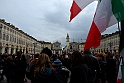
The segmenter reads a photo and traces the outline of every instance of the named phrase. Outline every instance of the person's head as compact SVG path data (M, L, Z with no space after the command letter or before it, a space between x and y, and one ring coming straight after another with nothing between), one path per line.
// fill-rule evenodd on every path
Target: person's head
M8 56L6 59L7 62L12 62L13 60L12 56Z
M108 52L107 54L107 58L113 58L113 56L111 52Z
M117 57L119 57L119 52L115 52L114 56Z
M104 54L102 53L101 53L97 54L98 61L99 60L104 60Z
M62 62L58 59L56 59L52 64L53 67L58 68L61 66L62 66Z
M50 67L50 59L48 55L44 53L41 53L38 58L38 61L37 59L35 66L36 64L35 69L34 71L35 73L36 76L36 73L40 71L41 73L45 72L46 67Z
M17 53L17 57L21 57L21 52L19 50Z
M45 53L46 54L50 57L52 56L52 51L47 47L43 49L41 53Z
M39 54L35 54L34 57L34 58L38 58L39 56Z
M77 63L83 62L84 58L83 60L83 57L79 51L74 51L70 57L70 58L72 62L72 63L76 64Z
M41 53L39 56L37 61L36 64L42 66L47 64L50 63L50 59L48 55L44 53Z
M84 51L84 54L91 54L91 53L90 49L88 49Z

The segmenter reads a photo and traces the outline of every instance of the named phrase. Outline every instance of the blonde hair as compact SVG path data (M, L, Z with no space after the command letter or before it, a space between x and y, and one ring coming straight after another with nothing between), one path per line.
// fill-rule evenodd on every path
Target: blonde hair
M37 61L36 62L34 72L34 76L39 72L44 73L47 66L48 67L49 66L50 68L50 59L48 55L44 53L41 53L39 56Z

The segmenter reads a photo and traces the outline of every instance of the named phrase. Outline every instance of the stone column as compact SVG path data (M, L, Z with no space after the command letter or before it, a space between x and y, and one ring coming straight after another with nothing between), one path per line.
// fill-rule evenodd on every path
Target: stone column
M16 52L16 48L14 48L13 53L14 55Z
M5 53L5 47L2 47L2 54Z
M11 47L8 47L8 54L11 54Z

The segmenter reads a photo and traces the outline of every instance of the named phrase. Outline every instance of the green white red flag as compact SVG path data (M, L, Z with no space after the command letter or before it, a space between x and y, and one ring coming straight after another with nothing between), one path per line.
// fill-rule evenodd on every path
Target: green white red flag
M88 5L92 2L96 0L73 0L73 1L70 11L71 15L70 13L70 21L76 16Z
M103 0L99 3L99 7L98 5L97 8L94 19L93 20L90 30L87 37L85 45L84 50L86 50L92 47L96 48L97 47L100 45L101 35L101 33L105 31L106 29L107 28L123 20L124 20L124 1L122 0Z

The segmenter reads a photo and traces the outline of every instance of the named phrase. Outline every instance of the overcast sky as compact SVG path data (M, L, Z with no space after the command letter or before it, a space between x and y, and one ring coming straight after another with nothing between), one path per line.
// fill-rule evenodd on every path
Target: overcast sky
M85 39L86 39L87 35L89 31L95 10L96 9L97 1L95 1L87 6L84 10L83 10L70 22L69 23L70 13L70 8L72 4L72 0L0 0L0 19L5 19L5 21L12 24L24 32L32 36L38 40L40 40L53 43L53 42L58 41L62 43L62 46L64 46L66 40L65 40L67 33L68 33L70 37L70 41L74 41L81 42L80 38ZM116 31L117 29L117 25L115 25L113 26L108 28L103 34L107 33L112 33ZM86 40L82 40L84 41Z

